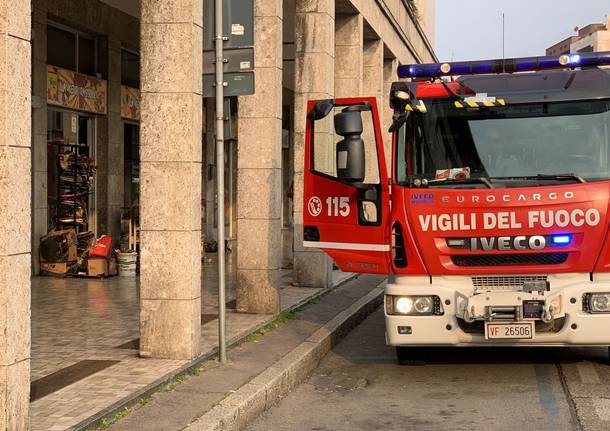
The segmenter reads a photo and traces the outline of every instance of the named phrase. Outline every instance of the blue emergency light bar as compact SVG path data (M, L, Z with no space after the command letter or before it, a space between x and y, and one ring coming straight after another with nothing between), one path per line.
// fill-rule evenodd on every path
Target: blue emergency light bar
M606 65L610 65L610 51L604 52L594 52L567 54L559 56L547 56L489 60L466 62L433 63L423 64L402 65L398 67L398 77L403 78L430 78L446 76L504 73L535 71L583 67L594 67Z

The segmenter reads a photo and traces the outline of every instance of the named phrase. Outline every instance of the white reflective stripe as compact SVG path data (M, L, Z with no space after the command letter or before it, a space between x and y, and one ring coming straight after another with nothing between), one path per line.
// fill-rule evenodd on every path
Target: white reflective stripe
M386 244L366 244L354 243L332 242L303 241L303 247L324 248L337 249L352 250L375 251L390 251L390 246Z

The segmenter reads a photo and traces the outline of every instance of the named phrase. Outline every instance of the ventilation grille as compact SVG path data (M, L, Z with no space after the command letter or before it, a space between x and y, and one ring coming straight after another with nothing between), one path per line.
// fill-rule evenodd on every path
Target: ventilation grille
M505 254L473 255L455 255L451 257L454 264L458 266L468 267L477 266L499 266L522 265L557 265L565 263L568 257L568 253L533 253L531 254Z
M392 234L392 256L395 267L399 268L403 268L407 267L407 262L406 251L404 243L404 240L400 224L396 221L393 225Z
M547 281L547 275L525 275L521 276L517 275L517 276L472 276L473 287L478 288L501 289L505 288L508 289L521 288L525 282L538 281Z

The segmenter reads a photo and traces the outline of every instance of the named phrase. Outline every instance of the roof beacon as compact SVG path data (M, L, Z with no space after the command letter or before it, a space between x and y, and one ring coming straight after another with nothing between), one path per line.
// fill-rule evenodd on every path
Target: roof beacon
M432 78L446 76L520 72L585 67L593 67L610 65L610 51L604 52L594 52L562 55L558 57L552 56L530 57L463 62L437 63L402 65L398 67L398 77L403 78Z

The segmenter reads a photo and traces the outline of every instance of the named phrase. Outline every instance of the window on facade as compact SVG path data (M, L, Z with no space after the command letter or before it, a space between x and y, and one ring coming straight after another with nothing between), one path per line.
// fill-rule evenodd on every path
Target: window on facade
M95 56L96 58L95 40L90 38L84 37L79 35L78 40L78 72L89 75L93 75L97 72L96 65Z
M138 54L125 50L121 50L122 76L122 84L131 87L136 88L140 88L140 58Z
M59 67L72 70L76 70L76 34L52 26L48 26L47 35L47 60L48 64Z
M95 75L97 71L96 64L96 42L94 38L67 28L59 28L62 26L49 25L47 28L47 63L51 65L71 70L88 75Z

